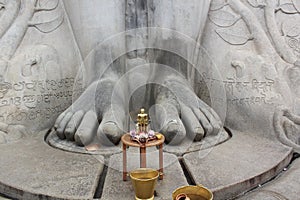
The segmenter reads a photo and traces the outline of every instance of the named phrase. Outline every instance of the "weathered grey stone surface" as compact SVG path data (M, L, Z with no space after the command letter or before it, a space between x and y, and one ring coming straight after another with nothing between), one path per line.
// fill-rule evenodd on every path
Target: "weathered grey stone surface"
M299 142L298 120L299 110L299 76L295 75L299 73L299 29L294 29L291 27L298 27L300 18L299 11L299 4L297 1L233 0L228 1L220 0L212 0L205 30L204 30L201 44L207 51L220 73L221 78L212 78L215 74L207 74L203 81L208 84L219 85L224 85L226 92L227 106L225 126L243 132L254 132L259 134L263 137L267 137L271 140L279 140L284 144L293 147L295 151L300 151ZM216 93L216 101L223 96ZM203 66L208 65L204 61ZM215 108L219 115L218 108Z
M71 103L76 94L81 93L82 85L79 77L75 80L81 59L63 4L60 0L52 0L48 2L35 0L25 1L11 0L13 1L1 1L0 18L0 74L1 78L0 105L0 121L12 129L13 127L22 128L23 132L38 131L49 127L53 124L59 113L63 112ZM8 142L5 140L8 130L4 126L0 126L0 143Z
M1 179L0 189L1 193L17 199L43 199L47 198L52 199L92 199L96 189L101 172L102 174L104 159L100 156L96 156L70 153L52 148L43 141L43 133L37 137L25 139L21 141L9 144L0 145L1 156L0 157L0 181Z
M134 198L134 193L131 181L129 177L127 181L123 183L122 176L122 154L116 154L111 157L109 163L107 175L104 186L103 190L102 199L108 200L123 199L129 200ZM177 188L181 186L188 185L187 181L184 175L181 167L176 156L168 153L164 153L164 179L158 181L156 188L156 193L157 195L155 199L159 199L168 200L172 198L172 192ZM134 150L130 150L127 155L128 155L128 171L135 170L133 169L139 168L139 153ZM158 169L158 152L152 149L147 155L147 166L154 169Z
M217 145L219 145L225 142L230 139L230 136L223 128L218 135L211 136L203 138L201 141L198 141L196 142L188 138L185 138L180 145L175 146L173 145L164 145L164 151L174 154L178 156L182 156L184 154L197 151L201 151L206 149L211 148Z
M161 131L170 145L164 150L180 155L187 151L197 151L184 156L187 165L196 182L201 183L214 190L216 198L229 198L250 189L276 175L290 160L292 150L280 143L290 147L296 152L300 152L299 118L300 110L300 78L300 4L298 0L271 1L267 0L124 0L0 0L0 143L11 143L0 147L0 182L1 190L20 197L24 189L23 197L29 199L40 193L54 197L70 195L76 198L91 198L97 181L94 176L101 165L88 155L73 154L54 149L43 143L41 138L34 140L26 138L42 129L54 127L57 134L55 146L65 150L86 153L84 146L94 143L113 146L113 150L105 147L94 153L110 155L120 150L118 145L121 135L133 128L134 113L143 106L150 112L154 131ZM238 130L230 140L211 149L202 150L219 143L218 139L227 139L221 131L223 124L230 129ZM176 157L166 153L171 171L180 170ZM117 175L120 169L112 164L109 169L107 183ZM261 198L266 197L271 193L262 192L254 194ZM132 155L133 162L138 162L137 155ZM62 190L71 183L72 190ZM197 141L190 145L186 138ZM178 182L184 180L181 172ZM86 182L82 176L86 176L90 182ZM86 186L81 189L80 180ZM112 161L117 160L117 155L112 157ZM61 183L61 178L69 180ZM165 198L167 192L161 191ZM172 185L167 178L165 182Z
M300 160L296 159L286 171L282 173L275 179L263 186L250 193L245 195L244 197L238 198L238 200L259 200L264 199L269 200L278 199L282 200L289 199L299 199L300 193L300 178L299 180L300 174Z
M290 148L283 146L276 142L271 142L268 140L256 136L238 132L233 132L233 136L230 140L223 144L207 150L206 151L190 153L183 156L186 165L193 178L197 184L203 184L214 192L215 199L224 199L231 198L245 191L247 191L267 181L281 172L282 169L289 164L292 156L292 152Z

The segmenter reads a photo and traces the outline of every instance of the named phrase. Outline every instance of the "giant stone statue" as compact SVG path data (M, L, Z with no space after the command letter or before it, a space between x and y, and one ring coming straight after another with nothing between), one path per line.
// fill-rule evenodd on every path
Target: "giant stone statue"
M188 73L193 70L186 62L186 67L182 66L182 71L175 74L170 70L167 71L151 65L144 71L138 70L130 72L133 68L150 63L161 63L169 66L177 72L176 63L172 63L174 59L180 59L175 55L164 55L165 52L151 51L150 47L160 49L158 43L166 43L166 45L177 42L172 39L167 39L159 38L158 33L156 35L149 33L152 30L148 27L156 26L149 21L151 13L147 12L150 5L143 1L128 1L125 7L126 16L124 23L117 28L118 31L125 31L123 41L118 41L111 40L111 43L124 42L126 55L117 59L122 60L112 66L99 78L94 78L80 97L64 112L57 119L55 125L56 131L59 138L74 141L79 145L87 145L97 139L102 145L118 144L122 135L129 128L126 124L126 110L128 106L125 102L119 101L115 106L113 97L126 99L132 90L138 82L145 82L145 84L161 82L164 85L148 86L145 90L143 95L152 94L138 100L140 105L142 100L146 103L142 106L150 107L154 104L164 108L163 110L156 109L157 122L156 126L161 128L161 132L166 136L167 143L177 145L181 143L183 139L189 135L196 141L200 141L205 135L216 135L222 127L222 123L216 112L212 109L197 96L193 87L196 75ZM96 60L90 70L95 72L104 67L101 60L97 56L104 51L103 46L99 45L92 59ZM200 38L206 21L206 17L202 17L199 23L198 29L192 30L192 34ZM203 9L203 16L207 15L209 3L205 1L195 4ZM124 85L122 84L121 88L116 89L116 85L121 77L131 72ZM85 10L73 10L74 3L67 3L67 10L69 5L70 12L76 12L80 15L85 15ZM82 27L80 32L91 31L90 35L99 30L95 29L90 30L86 30ZM117 51L112 46L116 44L108 44L107 48ZM99 23L104 19L99 18L98 21L90 22L94 24ZM101 38L93 38L95 44ZM128 109L139 109L133 106ZM193 47L187 45L186 48L197 48ZM121 12L121 10L117 10L114 12ZM176 41L179 43L183 43L183 41ZM160 61L163 56L165 60ZM132 103L136 105L136 100ZM113 95L114 90L117 94ZM180 25L177 29L181 29Z
M122 0L0 0L0 193L13 198L52 198L88 199L95 198L110 199L127 198L130 189L127 183L121 184L119 180L121 152L120 143L121 136L135 128L135 119L141 108L145 108L150 118L150 128L163 134L166 140L164 145L166 169L166 182L170 176L173 180L160 185L157 196L168 200L166 192L187 183L204 184L213 191L216 199L231 199L258 186L254 192L276 198L298 184L288 184L289 188L284 190L286 183L276 190L270 186L260 186L291 167L298 173L300 166L292 163L300 153L299 117L300 109L299 103L300 47L300 0ZM288 198L296 200L298 192L293 191ZM152 158L154 150L148 156Z

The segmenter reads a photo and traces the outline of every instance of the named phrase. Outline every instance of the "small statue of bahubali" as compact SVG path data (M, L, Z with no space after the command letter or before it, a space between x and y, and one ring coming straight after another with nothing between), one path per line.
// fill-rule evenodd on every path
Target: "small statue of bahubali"
M143 108L141 108L139 115L138 113L137 121L137 125L139 128L139 132L148 132L148 127L149 121L148 114L145 113L145 109Z
M153 130L149 130L149 125L150 123L149 118L147 113L145 113L145 109L143 108L141 108L140 112L137 117L135 130L130 131L131 139L142 143L146 143L148 141L156 138L155 132Z

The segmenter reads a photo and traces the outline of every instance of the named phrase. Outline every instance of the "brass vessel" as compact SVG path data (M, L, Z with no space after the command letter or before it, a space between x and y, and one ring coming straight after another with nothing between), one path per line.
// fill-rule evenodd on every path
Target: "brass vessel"
M198 186L185 186L178 188L174 191L173 190L172 199L175 200L180 195L184 194L191 200L213 200L213 196L212 192L208 189L200 185L196 185Z
M157 170L146 168L141 168L131 172L130 175L134 189L135 193L135 199L138 200L153 200L154 198L154 191L159 173Z

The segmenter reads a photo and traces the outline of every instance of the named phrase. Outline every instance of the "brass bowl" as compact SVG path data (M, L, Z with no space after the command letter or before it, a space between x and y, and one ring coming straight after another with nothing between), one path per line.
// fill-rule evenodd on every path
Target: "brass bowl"
M141 168L131 172L130 175L135 192L135 199L138 200L150 200L154 199L154 191L159 173L157 170L146 168Z
M176 197L180 194L186 194L190 199L191 200L213 200L213 196L212 192L208 189L200 185L196 185L198 186L185 186L178 188L174 191L173 191L172 195L172 199L175 200L176 200Z

